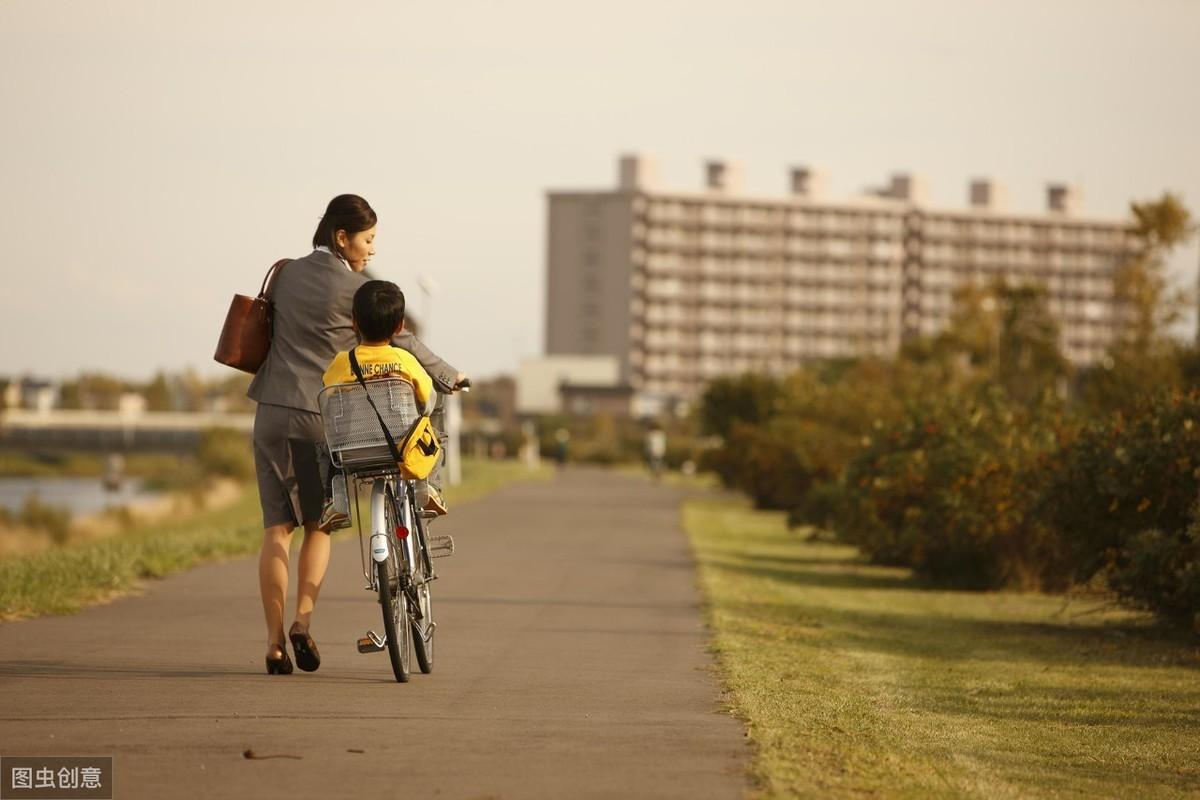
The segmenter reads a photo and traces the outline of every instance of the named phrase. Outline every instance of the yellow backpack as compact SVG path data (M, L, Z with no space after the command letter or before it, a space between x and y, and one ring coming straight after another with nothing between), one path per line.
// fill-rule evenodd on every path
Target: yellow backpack
M372 399L353 348L348 353L351 368L357 380L363 387L368 400L375 412L388 445L395 456L403 478L407 480L423 480L427 478L436 464L441 451L440 443L428 414L422 414L414 421L398 446Z

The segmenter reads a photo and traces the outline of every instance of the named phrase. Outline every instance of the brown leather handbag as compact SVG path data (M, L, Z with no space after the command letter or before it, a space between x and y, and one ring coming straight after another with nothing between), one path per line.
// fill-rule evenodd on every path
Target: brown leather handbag
M268 271L257 296L253 298L235 293L224 323L214 357L217 362L250 373L255 374L265 360L270 347L272 330L271 323L272 309L269 292L273 277L292 259L280 259Z

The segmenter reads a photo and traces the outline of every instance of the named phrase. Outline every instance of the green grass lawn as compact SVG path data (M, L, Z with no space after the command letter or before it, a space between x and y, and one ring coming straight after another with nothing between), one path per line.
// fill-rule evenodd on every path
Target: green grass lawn
M133 590L141 579L161 577L215 559L247 555L258 552L262 538L261 515L256 488L249 484L235 503L222 509L201 512L175 523L159 523L137 527L111 538L56 547L36 554L0 559L0 620L42 615L73 613L80 608ZM446 491L452 514L454 505L470 501L513 481L544 478L550 471L530 472L516 462L498 462L464 459L463 483ZM302 536L294 536L293 545L298 546Z
M444 495L452 515L455 505L472 501L514 481L547 480L553 474L551 466L544 464L532 472L517 460L503 460L499 461L473 458L463 458L463 482L457 486L446 486Z
M697 558L716 650L731 707L744 721L757 752L753 770L763 797L1200 797L1200 647L1157 630L1141 617L1092 600L1023 593L970 593L923 589L904 570L867 565L851 547L808 540L786 527L782 514L756 512L739 500L706 498L687 501L683 517Z

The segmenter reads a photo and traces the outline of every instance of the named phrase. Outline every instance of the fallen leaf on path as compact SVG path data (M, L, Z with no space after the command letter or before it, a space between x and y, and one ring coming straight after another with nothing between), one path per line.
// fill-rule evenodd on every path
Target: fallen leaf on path
M287 754L259 755L251 749L246 749L243 753L244 759L253 759L262 760L276 758L283 758L300 760L303 758L297 755Z

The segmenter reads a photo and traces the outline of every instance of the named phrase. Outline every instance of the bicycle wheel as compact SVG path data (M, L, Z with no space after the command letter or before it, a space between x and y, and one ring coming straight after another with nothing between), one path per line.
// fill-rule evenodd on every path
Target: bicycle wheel
M393 549L386 560L376 563L379 588L379 597L382 610L387 647L395 679L399 682L407 682L409 678L411 659L409 643L409 623L407 609L407 599L400 586L398 557Z
M413 514L416 523L415 540L417 555L414 571L415 594L417 599L417 605L411 616L411 625L413 645L419 668L424 675L432 672L434 659L434 635L436 628L433 622L431 598L431 593L428 581L432 573L425 533L425 525L418 515Z

